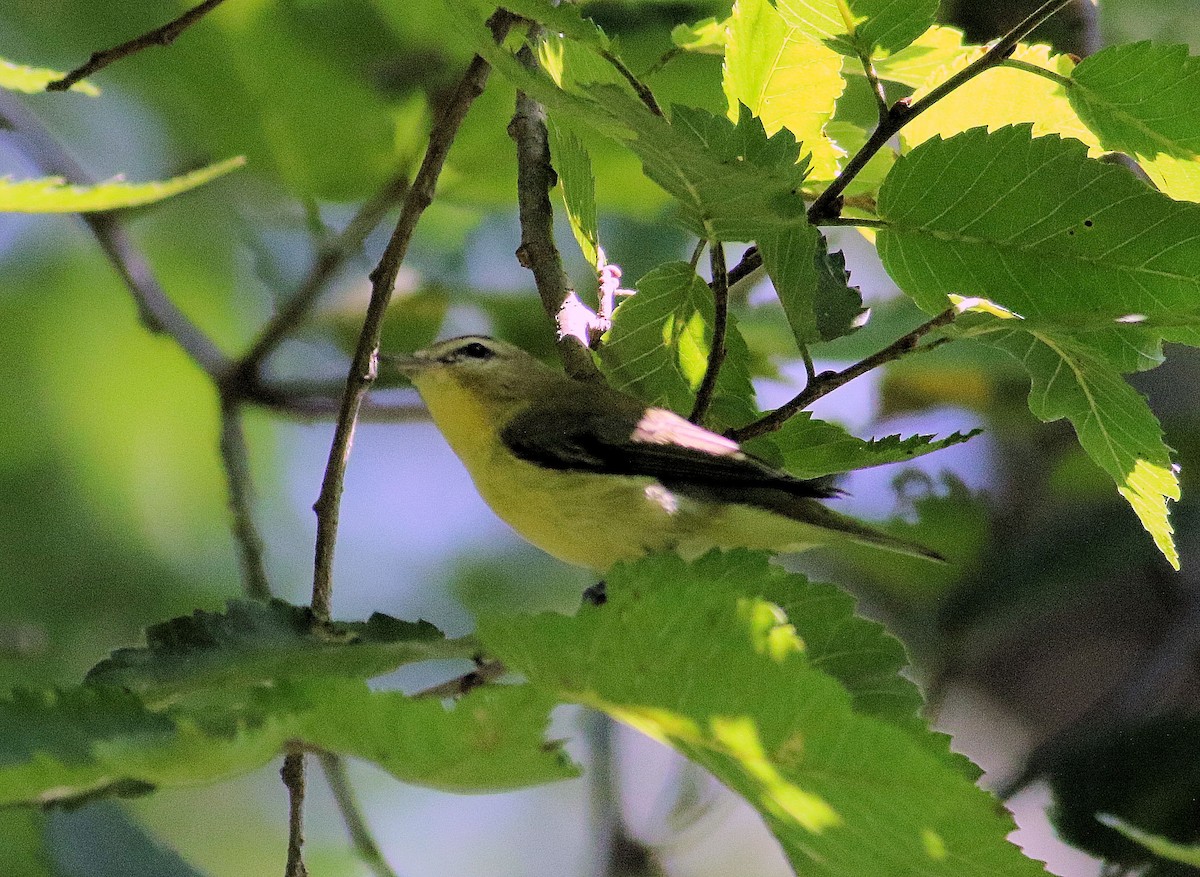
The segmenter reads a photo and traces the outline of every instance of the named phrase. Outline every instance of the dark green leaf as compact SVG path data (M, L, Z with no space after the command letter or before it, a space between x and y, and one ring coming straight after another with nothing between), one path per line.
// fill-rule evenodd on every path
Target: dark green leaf
M475 649L469 641L449 641L428 622L404 622L376 612L367 622L321 624L309 609L274 600L267 604L248 601L231 601L224 613L198 612L153 626L146 631L147 647L121 649L92 669L87 678L88 683L117 686L134 691L153 704L206 688L241 687L298 675L341 675L368 679L407 663L434 658L470 657Z

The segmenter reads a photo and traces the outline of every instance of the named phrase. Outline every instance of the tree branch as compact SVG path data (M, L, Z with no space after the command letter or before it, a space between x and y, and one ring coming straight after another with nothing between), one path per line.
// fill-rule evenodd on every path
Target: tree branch
M1077 0L1048 0L985 51L981 56L916 102L909 105L904 102L893 104L862 148L854 155L832 183L814 201L807 212L810 223L818 226L822 220L837 217L840 212L840 195L875 154L910 121L967 82L987 70L997 66L1010 55L1018 43L1049 18Z
M252 483L249 468L249 458L243 426L242 405L238 399L222 394L220 408L221 430L219 447L227 482L233 533L238 546L242 570L243 587L247 594L254 599L266 601L272 597L263 556L264 546L253 517Z
M171 300L156 279L148 262L132 242L114 212L80 214L133 297L142 321L150 331L170 336L213 381L219 381L231 366L230 361L205 334ZM94 185L95 181L57 141L35 116L9 91L0 90L0 129L8 129L23 153L48 174L62 177L74 185Z
M957 309L949 308L879 351L839 372L825 371L810 381L801 392L788 402L758 420L739 429L731 430L727 435L740 442L777 430L790 418L820 398L852 380L888 362L901 358L914 352L927 350L941 343L942 339L923 346L918 346L919 341L927 334L953 321L958 313Z
M306 787L304 753L295 752L285 756L280 775L288 794L289 802L289 824L287 858L285 873L285 877L307 877L307 870L303 861L302 848L304 841L303 828L305 785Z
M334 753L322 752L318 756L330 788L354 847L359 856L377 877L397 877L396 872L389 866L373 836L354 794L343 759Z
M46 91L65 91L75 84L118 60L153 46L168 46L186 29L225 0L203 0L205 1L164 25L117 46L93 53L85 64L73 70L62 78L46 84Z
M492 682L507 673L507 669L501 661L478 661L476 668L469 672L434 686L422 690L410 696L414 698L429 698L442 699L459 697L482 685Z
M507 130L515 142L517 155L517 188L521 241L516 253L518 261L532 272L544 309L557 328L559 355L568 374L580 380L596 381L602 380L584 340L563 327L564 306L574 295L553 237L553 211L548 191L558 182L551 163L545 111L541 104L518 90L514 114ZM528 45L518 52L517 58L528 67L536 67L536 62Z
M377 226L389 209L403 200L409 191L409 173L407 167L391 179L360 208L341 232L322 246L306 277L292 296L263 328L237 366L238 379L249 381L257 380L263 362L279 345L304 322L316 301L338 271L350 257L361 249L367 237Z
M349 373L319 496L314 505L317 521L312 608L318 618L327 619L330 614L332 594L332 571L341 496L357 417L367 391L377 374L377 355L382 325L399 270L419 218L433 199L437 180L458 130L469 108L486 84L491 67L480 57L475 55L431 132L425 156L405 200L400 217L378 265L371 273L372 289L370 300ZM487 22L497 40L503 39L513 22L512 16L504 10L497 10Z
M705 373L697 391L694 407L688 419L701 425L713 399L720 370L726 355L726 339L728 320L728 296L729 288L723 246L720 242L715 241L710 244L710 259L712 278L711 287L714 299L714 318L712 343Z

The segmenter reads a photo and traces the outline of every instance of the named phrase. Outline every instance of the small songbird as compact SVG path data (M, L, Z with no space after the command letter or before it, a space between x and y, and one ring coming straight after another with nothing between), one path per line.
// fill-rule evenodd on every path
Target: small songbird
M848 539L935 561L943 558L927 548L891 536L826 508L820 501L838 493L818 483L793 477L742 451L737 442L604 385L578 381L546 365L517 347L485 336L464 336L436 343L410 356L386 358L414 383L442 434L467 468L478 491L494 512L529 542L563 561L604 572L614 563L658 550L672 550L691 558L715 547L765 549L789 553Z

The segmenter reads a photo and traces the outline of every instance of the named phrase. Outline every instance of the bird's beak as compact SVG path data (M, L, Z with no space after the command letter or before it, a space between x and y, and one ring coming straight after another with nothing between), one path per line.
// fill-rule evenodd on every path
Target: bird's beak
M410 379L431 366L434 362L421 352L407 355L401 354L389 354L379 353L378 358L380 365L396 371Z

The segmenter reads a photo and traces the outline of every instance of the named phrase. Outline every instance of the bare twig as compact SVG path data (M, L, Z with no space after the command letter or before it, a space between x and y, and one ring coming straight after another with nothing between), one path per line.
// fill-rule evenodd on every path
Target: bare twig
M400 217L378 265L371 273L372 293L348 376L319 497L314 504L317 522L312 609L318 618L328 619L330 613L332 594L332 572L341 497L357 417L367 391L377 374L377 355L382 325L399 270L418 220L433 198L438 177L459 128L469 108L486 84L491 67L480 57L475 55L431 132L425 156L405 200ZM513 23L512 15L499 9L487 22L497 40L502 39Z
M303 809L305 793L305 765L303 752L294 752L286 755L280 772L281 778L288 793L289 803L289 824L287 858L285 873L285 877L307 877L307 870L303 860L302 849L304 841L303 828Z
M363 205L339 234L322 246L311 268L297 290L266 325L238 364L238 372L245 380L256 380L263 362L307 317L317 299L337 272L349 258L360 250L367 237L377 226L389 209L404 199L409 190L409 170L405 168L391 179Z
M152 46L168 46L185 30L209 12L221 4L225 0L205 0L175 19L162 26L112 48L93 53L86 63L70 72L62 78L49 83L46 87L46 91L65 91L75 84L116 61Z
M840 195L878 151L910 121L973 78L998 65L1010 55L1018 43L1049 18L1076 0L1048 0L985 51L981 56L916 102L910 105L903 102L893 104L862 148L854 155L832 183L811 204L808 211L809 221L815 225L840 214Z
M412 694L412 698L429 698L442 699L459 697L480 686L496 680L507 673L507 669L501 661L480 661L474 670L439 684Z
M354 794L346 769L344 760L336 754L323 751L318 757L350 838L359 856L377 877L397 877L396 872L389 866L373 836Z
M222 395L220 410L221 424L220 451L227 482L233 533L238 546L242 569L244 590L252 598L265 601L270 599L271 593L264 562L263 541L254 522L249 457L244 433L241 403L234 397Z
M586 346L586 332L583 339L573 332L563 330L564 304L576 300L553 237L553 212L548 191L557 183L549 150L545 111L539 102L518 90L515 111L507 130L517 146L517 187L521 241L516 253L519 262L533 273L537 289L545 310L558 329L558 351L568 374L580 380L595 381L602 379ZM523 46L516 57L527 66L535 66L536 62L528 46Z
M810 381L800 393L783 405L759 419L742 428L730 431L729 436L740 442L779 429L790 418L818 399L858 377L884 364L918 351L925 351L939 344L941 340L922 346L918 346L920 340L929 333L952 322L959 312L954 308L949 308L874 354L838 372L827 371L820 374Z
M168 335L215 381L220 380L231 366L230 361L202 331L172 302L156 279L147 261L133 243L114 212L80 214L80 218L87 224L111 263L126 285L135 301L142 321L151 331ZM9 91L0 90L0 130L8 130L20 149L46 173L64 178L74 185L92 185L95 181L55 139L36 117Z
M599 49L600 55L611 64L633 89L646 107L656 116L663 117L663 113L655 98L651 89L637 78L621 59L606 49Z
M704 376L698 389L693 409L689 417L693 423L701 424L712 402L720 369L724 361L726 353L726 338L728 319L728 282L723 245L715 240L710 246L710 259L712 278L711 286L714 300L714 318L712 344Z

